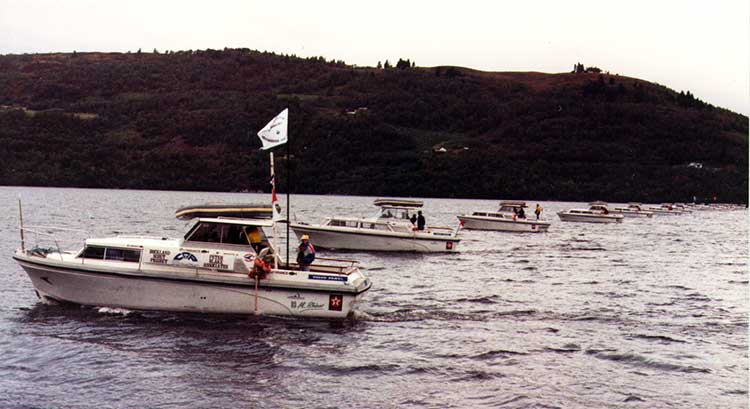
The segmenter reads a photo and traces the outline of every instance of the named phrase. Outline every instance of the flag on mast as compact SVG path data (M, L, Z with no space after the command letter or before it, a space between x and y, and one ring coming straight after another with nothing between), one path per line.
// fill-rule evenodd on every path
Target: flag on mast
M271 177L270 183L272 186L272 218L274 222L279 221L283 219L281 215L281 207L278 202L278 199L276 193L275 181L275 177L273 174Z
M283 144L287 142L288 134L287 136L288 122L288 109L285 109L275 117L263 128L257 134L263 145L261 149L266 150Z

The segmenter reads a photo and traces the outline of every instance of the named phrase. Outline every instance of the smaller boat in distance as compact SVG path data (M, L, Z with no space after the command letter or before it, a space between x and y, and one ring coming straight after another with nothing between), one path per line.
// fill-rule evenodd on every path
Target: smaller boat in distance
M327 217L319 224L310 224L302 222L289 224L291 228L297 236L308 235L315 246L321 248L344 250L422 252L456 252L460 240L457 236L458 228L431 226L425 226L424 230L418 230L411 220L423 205L422 201L395 199L377 199L373 203L380 208L376 216L368 218L342 217L338 216Z
M632 217L649 218L653 217L654 212L644 210L641 204L636 202L630 202L627 207L615 207L610 213L616 214L620 214L626 217Z
M656 215L679 215L683 213L683 211L677 208L674 204L670 203L663 203L659 206L649 206L645 207L645 210L652 212Z
M589 204L589 209L571 209L557 213L561 221L572 222L605 223L621 223L624 217L623 215L617 214L613 214L609 211L605 202L597 201Z
M474 212L470 215L463 215L457 216L461 223L462 227L466 229L485 230L513 232L546 232L551 224L550 222L539 220L534 220L526 217L525 212L519 211L527 207L525 202L511 201L502 201L497 212Z

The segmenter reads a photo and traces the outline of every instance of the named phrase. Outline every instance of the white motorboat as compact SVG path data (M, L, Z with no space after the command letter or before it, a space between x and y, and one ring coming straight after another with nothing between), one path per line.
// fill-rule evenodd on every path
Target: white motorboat
M670 203L663 203L659 206L649 206L645 207L645 210L649 211L657 215L679 215L683 213L683 211L679 209L674 205Z
M314 245L321 248L345 250L422 252L456 252L460 240L457 236L458 228L453 229L448 227L425 226L424 230L420 230L409 220L415 215L415 211L423 206L422 201L404 200L378 199L373 203L380 208L377 216L369 218L331 217L326 218L319 224L291 223L290 227L298 237L307 234Z
M589 209L571 209L557 213L561 221L572 222L605 223L621 223L624 217L622 214L613 214L609 211L605 202L596 201L589 204Z
M124 236L86 240L83 248L76 251L62 251L58 249L26 248L24 241L13 257L28 274L39 298L83 305L141 310L241 314L261 314L304 317L343 318L350 314L362 294L370 288L371 282L353 262L338 260L329 264L311 264L309 271L302 271L296 263L283 264L263 229L273 226L271 220L232 218L199 218L183 238ZM33 229L22 227L22 232L33 233ZM258 242L250 237L260 237Z
M627 207L615 207L610 213L616 214L620 214L626 217L632 217L649 218L653 217L654 213L650 211L643 210L642 205L636 202L630 202Z
M546 232L551 224L550 222L539 220L534 220L526 217L525 210L522 218L519 214L519 209L523 209L527 207L525 202L517 202L505 201L500 203L499 209L495 212L474 212L470 215L463 215L457 216L461 223L463 228L467 229L486 230L513 232Z

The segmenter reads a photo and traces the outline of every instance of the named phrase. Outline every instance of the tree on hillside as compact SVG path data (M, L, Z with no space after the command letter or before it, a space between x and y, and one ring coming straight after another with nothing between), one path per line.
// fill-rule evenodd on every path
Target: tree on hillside
M407 69L411 67L411 64L409 60L407 58L406 60L399 58L398 63L397 61L396 68L399 69Z

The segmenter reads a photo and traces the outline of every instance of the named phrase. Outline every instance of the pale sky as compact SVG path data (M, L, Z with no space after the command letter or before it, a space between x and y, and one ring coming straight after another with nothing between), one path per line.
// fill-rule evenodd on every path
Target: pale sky
M559 1L547 0L525 1L436 0L432 1L280 0L178 1L138 0L120 1L90 0L0 0L0 54L88 51L113 52L167 50L243 48L309 57L320 56L362 66L374 66L380 61L408 58L420 66L454 65L487 71L534 71L554 73L571 71L575 62L624 75L659 83L677 91L688 90L703 101L748 115L750 111L750 14L748 0L703 0Z

